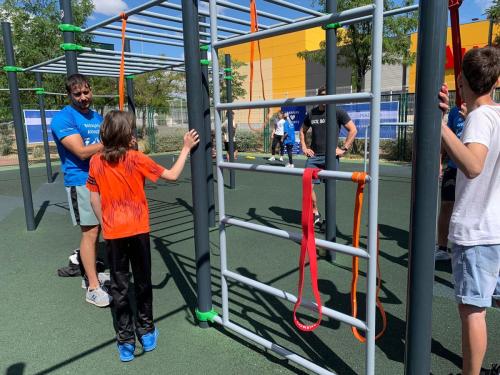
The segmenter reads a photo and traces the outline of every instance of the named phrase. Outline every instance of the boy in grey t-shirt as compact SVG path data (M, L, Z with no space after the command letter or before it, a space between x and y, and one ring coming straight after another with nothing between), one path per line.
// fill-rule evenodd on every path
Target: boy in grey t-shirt
M456 199L450 223L449 240L453 243L452 254L452 264L456 298L462 325L462 339L463 375L476 375L480 373L487 346L486 307L499 304L500 294L500 137L500 106L492 100L492 93L500 79L500 49L493 47L470 49L464 56L459 85L468 110L461 139L457 138L443 121L442 128L442 143L445 150L458 167L456 187ZM443 86L439 95L441 100L440 107L444 110L448 109L448 87Z

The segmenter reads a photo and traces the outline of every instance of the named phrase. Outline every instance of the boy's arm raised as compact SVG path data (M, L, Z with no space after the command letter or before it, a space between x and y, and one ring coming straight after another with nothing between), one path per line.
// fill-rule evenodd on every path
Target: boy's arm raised
M447 154L455 163L461 171L465 174L467 178L472 179L476 177L482 172L487 155L488 149L485 145L478 143L471 143L463 144L460 140L447 125L443 119L441 127L442 136L442 144ZM443 85L439 94L440 103L439 105L443 113L448 110L449 106L448 89L446 85Z
M184 145L179 156L177 160L174 164L171 169L165 169L160 177L164 179L169 181L173 181L177 180L181 173L184 167L187 158L192 148L194 148L199 142L199 136L197 132L193 129L184 135Z

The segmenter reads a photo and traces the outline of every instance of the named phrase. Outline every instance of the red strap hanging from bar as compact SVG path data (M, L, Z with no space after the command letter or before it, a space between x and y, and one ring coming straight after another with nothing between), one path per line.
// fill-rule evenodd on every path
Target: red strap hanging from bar
M122 35L122 46L121 57L119 77L119 110L123 110L124 106L125 96L125 90L124 86L125 76L125 38L126 26L128 17L126 13L122 12L120 16L122 20L122 27L121 31Z
M297 300L293 309L293 320L296 327L302 331L313 331L319 326L322 319L322 303L318 288L317 281L318 276L317 272L317 260L315 238L312 205L312 178L317 179L320 169L314 168L305 168L302 181L303 185L302 218L302 233L301 250L299 264L299 272L298 293ZM304 273L306 254L309 258L311 286L317 307L318 313L318 319L313 325L306 325L300 322L296 315L296 310L301 306L304 280Z
M462 56L462 51L460 30L459 15L459 8L462 3L462 0L449 0L449 6L451 24L452 42L454 61L455 88L456 96L456 106L460 108L463 101L462 100L460 93L458 81L458 77L461 72Z

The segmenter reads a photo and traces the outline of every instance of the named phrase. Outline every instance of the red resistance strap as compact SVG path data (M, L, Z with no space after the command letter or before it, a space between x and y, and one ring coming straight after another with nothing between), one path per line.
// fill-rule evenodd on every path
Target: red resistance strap
M458 77L461 73L462 57L462 51L460 30L459 15L459 8L462 3L462 0L449 0L449 4L448 7L450 12L450 16L452 37L452 44L454 60L455 92L456 90L456 106L460 108L463 101L461 97L458 81Z
M319 326L322 319L322 303L318 288L317 281L318 276L315 237L312 206L312 179L317 179L320 169L314 168L306 168L304 172L302 181L303 187L302 214L302 233L301 250L299 264L299 274L298 293L297 300L293 309L293 320L295 325L299 330L307 332L315 330ZM301 304L304 280L304 272L306 256L309 256L311 285L318 311L318 319L313 325L305 325L298 320L296 313Z
M262 63L262 57L260 45L260 41L252 41L250 44L250 58L249 62L250 68L250 77L249 86L250 84L249 93L250 101L252 101L253 93L254 68L255 46L255 42L257 44L259 55L260 73L262 94L263 100L266 100L264 86L263 74ZM259 29L258 25L257 12L255 0L250 0L250 16L251 20L250 33L257 32ZM250 123L251 108L249 109L248 116L248 124L249 128L253 131L259 131L262 129L254 129Z
M122 27L121 31L122 35L122 46L121 57L119 77L119 110L123 110L124 106L125 92L124 84L125 78L125 38L126 26L128 17L126 13L122 12L120 16L122 20Z
M353 229L353 247L359 247L361 220L364 190L367 174L364 172L353 172L352 181L358 184L355 201L355 205ZM358 257L353 257L352 264L351 300L351 307L352 315L355 319L357 316L357 285L359 269L359 261ZM385 312L379 297L381 286L381 281L380 268L378 260L379 244L378 232L377 235L377 275L376 304L382 316L383 326L381 332L377 334L375 339L377 339L383 335L387 326L387 321ZM358 331L356 327L352 326L351 329L356 339L363 343L367 340Z

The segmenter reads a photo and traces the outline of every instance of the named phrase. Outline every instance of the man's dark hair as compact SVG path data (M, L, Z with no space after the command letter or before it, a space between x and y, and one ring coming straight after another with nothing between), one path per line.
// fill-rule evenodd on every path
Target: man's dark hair
M126 153L132 146L131 144L133 137L135 126L135 115L131 112L126 112L118 110L111 110L105 117L100 130L100 136L104 149L101 156L107 161L113 163L117 162L124 157Z
M66 83L66 89L68 94L70 94L73 87L77 85L80 86L86 86L89 88L91 88L90 84L88 80L84 75L80 74L77 73L72 75L67 78Z
M482 48L474 48L468 51L464 56L462 66L462 71L472 91L477 95L483 95L489 93L497 81L500 75L500 48L494 47L486 47Z
M319 94L323 92L326 94L326 86L324 85L322 86L320 86L317 90L317 95L321 95Z

